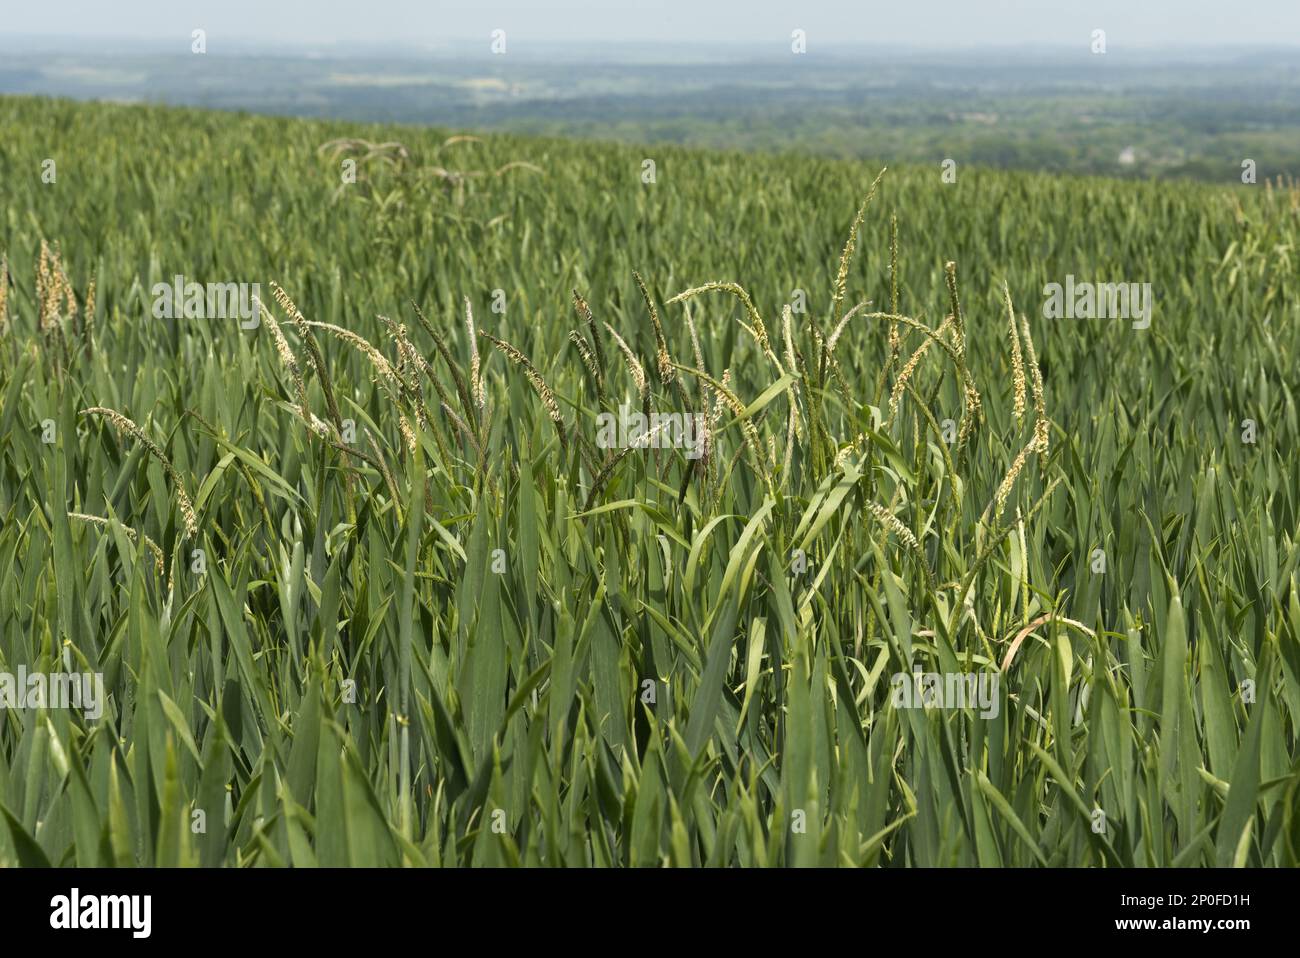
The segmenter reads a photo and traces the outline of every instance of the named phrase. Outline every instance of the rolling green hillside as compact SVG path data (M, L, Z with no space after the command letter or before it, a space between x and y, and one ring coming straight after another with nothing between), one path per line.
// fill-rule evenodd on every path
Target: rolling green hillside
M104 708L0 708L0 864L1295 865L1300 859L1300 463L1295 388L1300 361L1300 189L1277 182L1231 188L960 170L954 184L927 166L879 171L843 161L349 125L178 110L0 97L0 254L7 259L0 332L0 673L102 673ZM1151 321L1044 318L1044 286L1070 282L1151 284ZM183 283L257 285L257 315L165 315L158 288ZM679 415L644 448L605 447L600 425L621 410ZM974 708L904 707L953 703L913 671L996 693Z

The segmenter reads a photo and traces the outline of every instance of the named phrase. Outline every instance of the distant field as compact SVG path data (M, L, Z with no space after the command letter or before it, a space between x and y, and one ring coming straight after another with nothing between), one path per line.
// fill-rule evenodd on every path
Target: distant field
M736 48L704 43L673 50L652 46L534 47L520 40L493 56L486 40L450 42L434 50L359 51L235 47L214 34L204 54L192 54L186 37L169 46L92 46L46 49L39 42L0 38L0 92L171 104L323 118L420 123L469 129L834 156L886 164L978 166L1105 175L1122 178L1188 178L1227 184L1240 181L1243 159L1253 159L1261 176L1300 175L1300 55L1288 49L1216 52L1132 50L1116 37L1104 54L1092 54L1087 46L942 53L836 47L813 36L805 54L793 54L785 44Z
M956 183L943 183L937 161L889 168L864 207L879 166L821 157L646 146L251 116L222 112L0 97L0 488L0 671L101 673L108 698L98 720L77 709L0 708L0 864L1092 865L1292 865L1300 864L1300 426L1294 393L1300 361L1300 188L1261 165L1258 185L1138 182L958 166ZM1151 284L1151 320L1044 318L1044 287L1075 282ZM601 426L623 406L704 425L653 450L603 442ZM217 319L185 315L185 282L232 288ZM949 709L954 681L993 695ZM250 319L236 305L253 283L265 309Z

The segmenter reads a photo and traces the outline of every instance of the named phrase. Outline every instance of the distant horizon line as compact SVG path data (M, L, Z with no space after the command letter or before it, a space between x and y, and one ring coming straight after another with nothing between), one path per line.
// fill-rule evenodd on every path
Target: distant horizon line
M488 50L489 36L460 36L421 41L373 41L306 39L272 39L236 35L208 34L209 56L222 56L224 47L227 53L268 52L303 55L320 54L402 53L409 56L446 55L486 59L494 56ZM522 41L516 39L509 54L513 56L544 53L548 51L616 49L660 53L686 53L698 56L711 52L726 56L769 52L776 57L789 45L784 37L769 42L712 37L708 39L526 39ZM814 33L810 50L843 55L866 52L901 56L954 53L1036 52L1046 56L1069 52L1091 57L1086 42L926 43L831 41L817 42ZM0 32L0 49L27 44L39 45L41 52L57 52L57 47L80 50L90 45L110 43L156 52L174 45L177 53L187 52L191 34L69 34ZM1300 42L1238 42L1118 43L1112 38L1110 53L1140 52L1167 55L1227 56L1263 52L1300 54Z

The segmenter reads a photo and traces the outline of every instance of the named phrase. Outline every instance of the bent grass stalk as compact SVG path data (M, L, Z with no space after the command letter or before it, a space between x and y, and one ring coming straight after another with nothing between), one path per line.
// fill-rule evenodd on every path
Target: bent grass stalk
M116 410L104 407L91 407L81 410L80 414L104 418L122 434L133 438L142 444L150 454L157 460L172 483L183 522L185 538L192 538L198 531L197 517L183 481L169 459L158 445L134 422Z

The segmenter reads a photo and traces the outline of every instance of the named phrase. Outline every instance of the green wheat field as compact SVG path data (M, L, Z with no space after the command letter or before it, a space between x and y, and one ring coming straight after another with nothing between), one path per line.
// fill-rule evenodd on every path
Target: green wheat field
M1300 190L1294 182L1151 183L967 169L945 184L938 165L881 169L843 161L290 120L161 108L0 97L0 672L102 674L103 708L0 708L0 864L80 866L1293 866L1300 862L1300 420ZM1153 322L1043 318L1044 286L1067 278L1152 284ZM259 284L257 319L156 315L156 284ZM903 707L896 694L915 673L963 677L998 690L991 707ZM601 443L599 417L624 409L698 423L697 442Z

